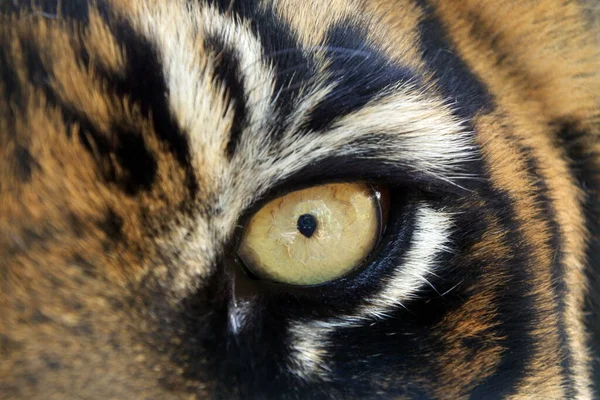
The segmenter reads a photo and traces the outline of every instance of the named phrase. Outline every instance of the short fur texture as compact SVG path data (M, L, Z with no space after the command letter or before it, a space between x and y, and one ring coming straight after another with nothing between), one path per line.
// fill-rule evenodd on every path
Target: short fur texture
M0 398L218 398L589 399L600 394L600 38L584 3L573 0L159 0L28 1L0 1ZM252 279L245 274L235 253L240 232L251 213L274 196L300 187L335 181L368 181L390 188L391 208L386 234L362 270L320 287L301 288Z

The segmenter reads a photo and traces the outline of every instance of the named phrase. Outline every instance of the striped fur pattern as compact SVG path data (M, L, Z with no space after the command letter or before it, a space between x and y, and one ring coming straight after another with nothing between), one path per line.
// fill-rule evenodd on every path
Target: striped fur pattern
M595 297L600 281L600 47L583 5L574 0L155 0L33 1L6 0L0 5L0 398L208 398L591 399L600 375L600 299ZM235 249L245 222L264 202L295 188L335 181L370 181L390 188L391 212L383 239L362 270L320 287L300 288L251 279L242 272Z

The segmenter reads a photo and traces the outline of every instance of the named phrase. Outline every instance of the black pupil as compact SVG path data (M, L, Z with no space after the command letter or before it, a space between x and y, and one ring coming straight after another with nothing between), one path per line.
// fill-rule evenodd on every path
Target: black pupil
M318 225L317 219L313 215L309 214L302 214L298 219L297 224L297 228L300 233L309 239L313 235Z

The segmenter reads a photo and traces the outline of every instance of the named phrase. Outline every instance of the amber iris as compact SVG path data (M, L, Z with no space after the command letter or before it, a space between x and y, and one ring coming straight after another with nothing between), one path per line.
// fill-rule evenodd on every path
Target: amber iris
M273 200L260 209L250 220L243 236L239 250L239 256L246 266L258 278L296 285L312 285L321 284L343 276L359 266L371 252L377 243L381 229L381 214L380 197L373 187L364 183L333 183L295 191Z

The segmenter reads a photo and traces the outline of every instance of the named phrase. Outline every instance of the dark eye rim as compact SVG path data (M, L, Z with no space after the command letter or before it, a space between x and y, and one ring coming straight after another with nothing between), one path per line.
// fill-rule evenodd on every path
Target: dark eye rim
M420 172L411 170L407 165L385 162L376 158L368 159L343 156L326 158L311 164L284 179L274 188L247 206L244 213L239 217L237 227L227 244L222 264L231 278L244 280L236 283L236 287L245 287L243 296L250 296L260 303L262 311L277 319L301 318L328 318L350 313L381 291L402 265L407 253L413 244L418 209L425 204L437 208L455 202L469 192L465 189ZM357 268L351 273L341 278L316 287L298 286L253 279L243 271L244 266L237 256L237 251L244 230L250 218L269 201L292 191L321 184L342 182L349 183L360 181L388 188L390 201L389 216L386 230L381 237L378 245L365 260L362 268Z
M426 195L417 189L402 185L394 186L387 185L383 182L358 180L346 180L331 180L296 186L291 190L276 189L255 203L239 220L238 227L230 247L234 256L234 262L238 268L247 279L252 280L254 285L260 293L274 295L278 297L282 296L287 300L290 296L304 299L302 303L316 301L323 305L329 304L334 309L342 301L355 291L370 292L374 293L381 284L381 280L392 273L400 262L390 261L401 258L409 247L412 234L418 201ZM348 273L338 278L315 285L297 285L266 280L255 276L245 265L238 255L238 250L250 218L259 210L271 200L297 190L332 183L355 183L363 182L376 187L386 187L388 194L389 207L386 227L379 236L378 241L371 252L361 264Z
M379 245L374 249L361 266L345 276L318 286L297 286L263 280L251 280L247 277L243 278L251 289L247 294L259 299L262 308L274 318L328 318L350 313L358 307L363 306L368 299L377 296L403 264L405 256L413 244L417 211L423 204L422 197L413 192L408 193L406 188L396 188L391 198L392 203L388 228L381 238Z
M235 244L235 253L238 263L249 278L256 280L269 282L280 285L284 285L292 287L309 288L317 288L334 282L354 273L356 269L361 269L365 267L364 265L371 255L379 246L387 226L387 219L390 213L389 210L390 205L389 190L384 186L362 181L340 181L336 182L321 183L314 185L310 185L286 192L267 201L262 201L256 211L246 219L242 229L238 232ZM369 188L371 192L376 198L375 202L377 209L377 224L378 230L377 235L377 239L372 249L361 263L344 274L331 280L311 285L305 285L274 281L267 278L260 277L243 259L239 252L240 246L245 235L251 218L265 206L270 202L276 199L301 190L334 184L336 183L355 184L363 184Z

